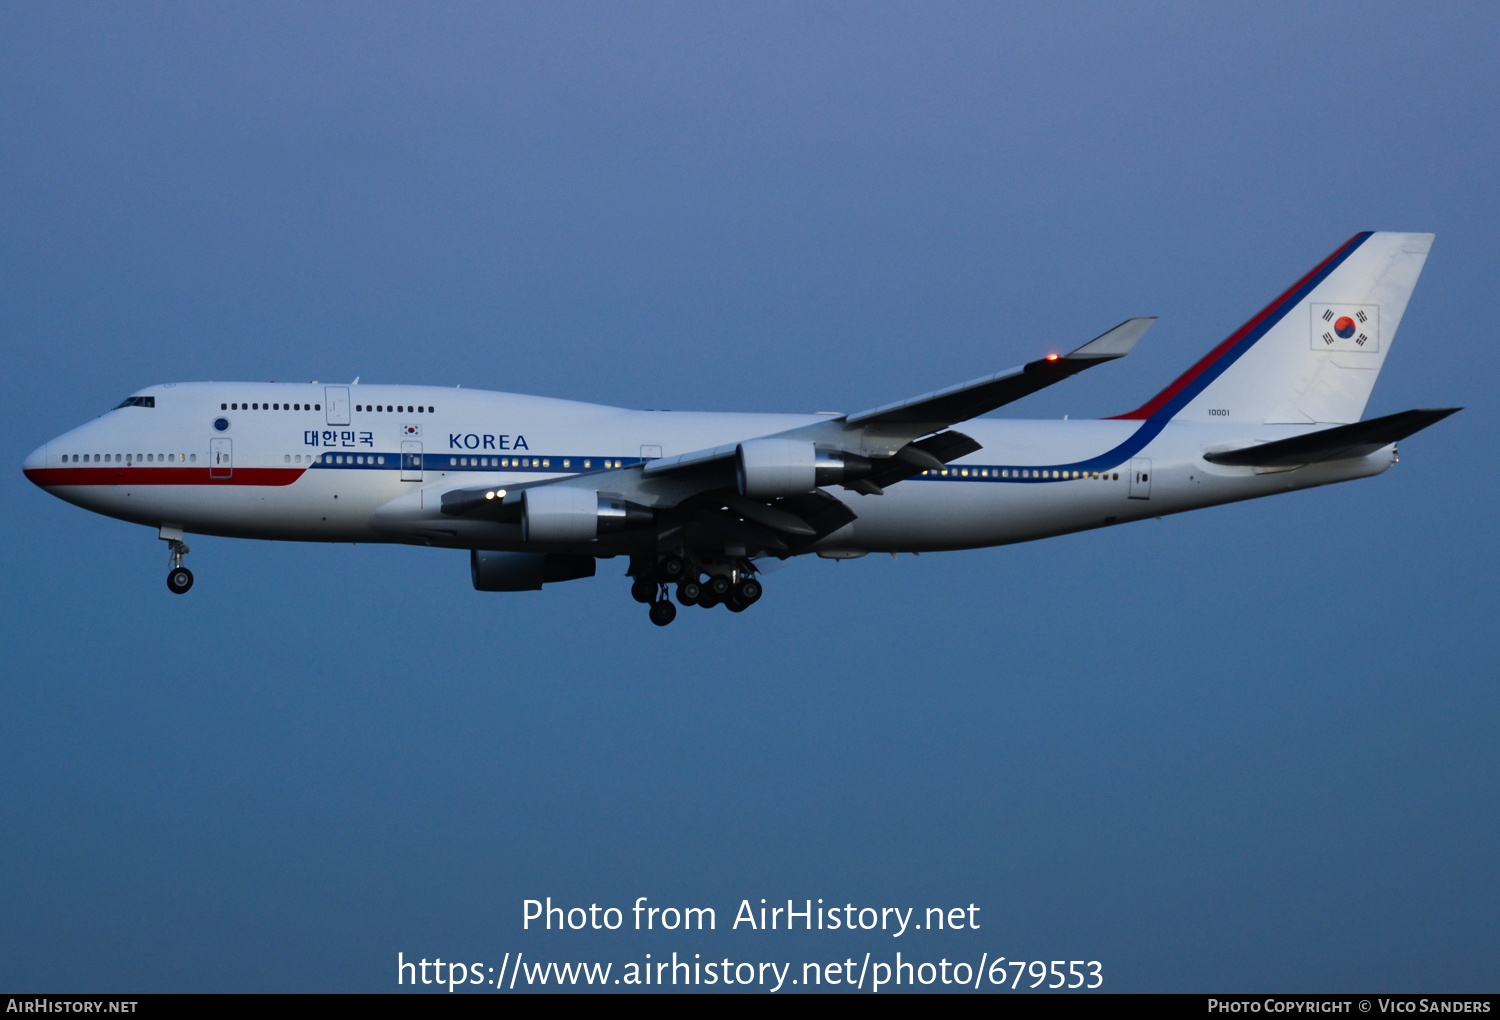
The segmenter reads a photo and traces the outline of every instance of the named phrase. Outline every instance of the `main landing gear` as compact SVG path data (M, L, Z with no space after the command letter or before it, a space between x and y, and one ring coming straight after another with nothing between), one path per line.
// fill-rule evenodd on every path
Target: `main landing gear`
M175 594L184 594L192 587L194 580L192 572L182 565L182 557L190 551L189 547L178 538L168 539L171 568L167 578L167 585L170 591Z
M676 601L684 606L714 607L722 604L732 612L741 612L760 599L764 588L753 575L754 569L747 560L740 559L729 563L690 563L676 555L667 555L653 564L649 562L632 564L635 575L631 592L636 601L650 605L649 619L658 626L666 626L676 618L677 610L668 597L669 584L676 582Z

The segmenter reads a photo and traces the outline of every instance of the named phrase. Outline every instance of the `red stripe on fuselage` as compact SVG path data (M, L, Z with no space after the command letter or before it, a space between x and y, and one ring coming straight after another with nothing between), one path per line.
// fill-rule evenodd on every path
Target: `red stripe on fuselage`
M1212 350L1147 403L1134 411L1111 417L1116 420L1143 420L1149 418L1229 351L1242 339L1275 311L1291 296L1351 246L1366 235L1362 232L1352 237L1268 305L1260 312Z
M158 486L162 485L263 486L284 486L293 483L305 472L306 468L234 468L230 477L210 477L210 467L140 467L126 466L92 467L38 468L25 470L26 477L40 487L75 486Z

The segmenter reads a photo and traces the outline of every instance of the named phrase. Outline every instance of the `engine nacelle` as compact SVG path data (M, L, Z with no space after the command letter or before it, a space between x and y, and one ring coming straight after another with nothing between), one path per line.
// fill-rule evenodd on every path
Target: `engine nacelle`
M769 499L809 492L821 485L850 481L868 475L872 465L868 459L849 453L819 449L812 443L793 439L766 438L740 443L737 448L736 473L740 494L752 498Z
M618 498L606 496L592 490L553 485L548 485L522 491L522 537L525 542L568 543L593 541L599 534L614 533L651 524L655 516L650 508Z
M597 563L593 556L472 550L471 555L471 573L474 589L481 591L516 591L539 590L544 584L595 576Z

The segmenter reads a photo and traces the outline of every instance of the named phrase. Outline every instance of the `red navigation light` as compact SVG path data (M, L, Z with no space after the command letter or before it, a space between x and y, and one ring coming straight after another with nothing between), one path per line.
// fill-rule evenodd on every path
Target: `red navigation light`
M1055 361L1059 359L1059 355L1055 354L1046 355L1046 360L1051 361Z

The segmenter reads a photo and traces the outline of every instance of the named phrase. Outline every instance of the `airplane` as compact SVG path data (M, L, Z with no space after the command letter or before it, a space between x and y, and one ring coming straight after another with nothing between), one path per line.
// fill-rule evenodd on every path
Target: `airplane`
M1066 354L1052 353L1010 370L854 414L769 414L642 411L536 396L432 386L173 382L139 390L109 412L42 445L23 462L25 477L51 494L91 511L155 528L169 549L168 589L183 595L194 583L183 561L186 534L297 541L402 543L469 550L472 586L487 593L524 591L596 574L598 560L625 556L632 594L659 627L673 622L679 604L742 611L762 597L761 568L771 560L810 554L837 560L882 553L960 550L1028 541L1380 474L1399 460L1395 444L1460 408L1416 409L1365 421L1360 419L1434 239L1430 233L1359 232L1151 399L1130 412L1099 420L1019 420L980 417L1032 393L1130 352L1155 319L1132 318Z

